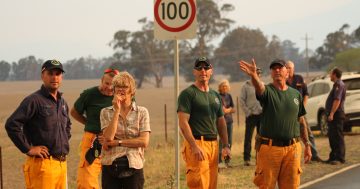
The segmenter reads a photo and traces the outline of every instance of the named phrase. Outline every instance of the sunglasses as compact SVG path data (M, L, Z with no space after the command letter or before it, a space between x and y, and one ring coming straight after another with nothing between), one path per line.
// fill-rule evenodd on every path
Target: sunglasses
M105 70L104 73L105 74L110 73L114 73L115 75L119 74L119 71L115 69L109 68Z
M195 66L194 69L198 71L201 71L203 69L207 71L208 70L212 68L209 64L208 66L206 65L202 66Z

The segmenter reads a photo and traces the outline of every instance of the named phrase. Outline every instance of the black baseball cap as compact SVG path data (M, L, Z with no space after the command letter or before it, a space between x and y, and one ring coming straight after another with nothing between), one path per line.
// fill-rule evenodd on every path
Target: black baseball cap
M276 65L280 65L281 67L285 67L286 61L281 59L276 59L272 61L270 65L270 69L272 69L272 67Z
M200 63L203 63L207 66L212 67L212 66L208 58L206 57L200 57L196 59L194 66L195 67L193 68L198 67L202 64Z
M60 61L53 59L55 60L48 60L43 63L41 71L42 73L45 70L49 70L58 69L62 71L64 74L65 70L64 72L63 67L61 63L60 62Z

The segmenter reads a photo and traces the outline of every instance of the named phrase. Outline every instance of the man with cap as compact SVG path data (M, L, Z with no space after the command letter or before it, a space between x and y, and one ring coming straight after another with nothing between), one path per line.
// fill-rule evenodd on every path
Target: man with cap
M26 161L23 167L24 175L26 183L26 188L47 189L51 188L64 189L67 187L67 168L66 157L69 152L69 144L71 124L68 114L68 106L61 94L58 90L61 84L64 71L61 63L56 60L48 60L42 65L41 72L41 77L43 84L39 90L26 97L15 111L7 120L5 126L8 135L13 142L20 151L27 155Z
M245 122L245 127L244 150L244 154L243 158L245 167L246 166L250 166L251 154L251 146L253 135L253 134L255 127L258 134L259 131L261 114L262 112L262 108L259 102L256 98L255 89L251 81L252 80L247 80L242 87L240 93L240 99L239 97L240 106L245 114L246 117ZM262 70L259 68L257 68L256 72L259 78L261 75Z
M284 60L276 59L270 65L272 83L264 85L256 73L256 64L254 58L251 64L244 61L239 61L241 70L249 75L255 88L256 96L262 107L262 115L260 125L259 137L257 137L257 163L253 183L260 188L275 188L276 183L279 188L298 188L300 181L301 168L300 163L302 146L299 141L302 140L305 145L304 154L304 159L305 163L309 163L311 156L310 143L308 139L306 122L304 116L306 113L301 95L297 90L290 87L286 84L286 80L288 73L286 69ZM299 124L305 125L302 128Z
M95 189L99 188L98 178L101 171L101 161L99 156L101 151L101 146L97 138L101 131L100 120L100 113L101 109L112 105L113 95L114 90L112 87L112 83L113 77L119 73L119 71L115 69L110 68L105 70L101 79L100 85L89 88L83 91L75 102L71 112L72 117L79 122L84 125L84 134L80 146L81 146L80 159L77 176L77 189L86 189L90 188Z
M291 61L287 61L286 63L286 67L288 71L288 77L286 83L291 87L299 91L303 98L303 102L305 108L309 95L307 88L307 86L302 76L294 73L295 69L294 63ZM310 127L309 128L309 124L307 130L308 132L309 140L311 144L311 149L312 157L311 161L318 162L323 162L323 161L318 155L318 154L315 143L315 139Z
M190 188L203 188L209 189L217 187L218 161L218 148L217 135L219 135L223 145L222 148L222 153L223 157L230 156L230 151L227 134L227 128L222 107L221 97L216 91L209 88L209 81L213 73L213 68L207 57L199 57L195 62L193 72L195 79L194 84L183 90L178 98L178 105L177 109L179 122L179 126L184 138L183 149L183 157L186 164L186 176L187 186Z

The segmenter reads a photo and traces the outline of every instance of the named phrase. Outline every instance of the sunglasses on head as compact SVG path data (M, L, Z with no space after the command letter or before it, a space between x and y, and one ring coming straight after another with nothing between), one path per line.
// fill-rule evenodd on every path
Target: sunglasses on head
M202 65L194 67L194 69L198 70L196 71L201 71L203 69L207 71L208 70L212 68L210 65L205 65L201 66Z
M104 74L109 73L114 73L115 75L119 74L119 71L115 69L109 68L105 70L104 73Z

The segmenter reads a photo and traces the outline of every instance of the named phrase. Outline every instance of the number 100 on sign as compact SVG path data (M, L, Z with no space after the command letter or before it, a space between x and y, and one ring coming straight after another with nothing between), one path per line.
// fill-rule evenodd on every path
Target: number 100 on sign
M154 10L155 26L155 37L160 38L164 38L164 35L176 36L176 38L191 38L195 37L196 33L196 9L195 0L155 0Z

